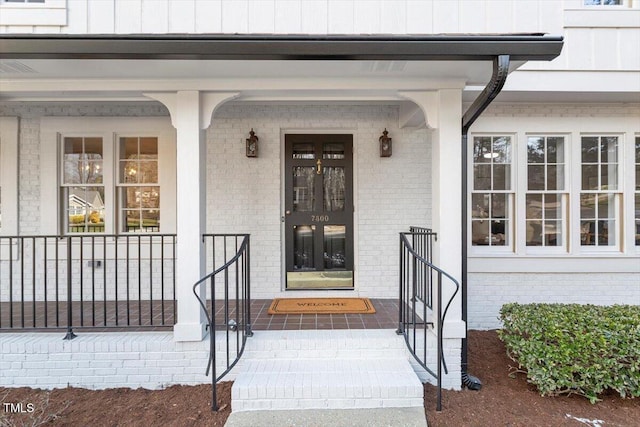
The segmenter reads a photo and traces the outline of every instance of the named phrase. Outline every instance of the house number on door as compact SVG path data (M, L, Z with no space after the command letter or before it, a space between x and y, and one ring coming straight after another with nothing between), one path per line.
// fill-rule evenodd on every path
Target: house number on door
M314 222L328 222L329 220L329 216L327 215L311 215L311 221Z

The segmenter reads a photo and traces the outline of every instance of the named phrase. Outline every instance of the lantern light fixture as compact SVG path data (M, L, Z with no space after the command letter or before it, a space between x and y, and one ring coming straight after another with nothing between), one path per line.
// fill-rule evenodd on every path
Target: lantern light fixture
M258 145L259 139L256 135L253 129L254 128L251 128L250 135L250 137L246 139L246 156L249 157L258 157Z
M388 137L388 132L386 128L385 128L382 135L379 139L380 147L380 157L391 157L392 153L392 138Z

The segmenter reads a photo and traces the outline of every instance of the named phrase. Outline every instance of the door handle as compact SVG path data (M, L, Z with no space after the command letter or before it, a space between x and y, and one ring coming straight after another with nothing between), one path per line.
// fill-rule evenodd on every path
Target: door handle
M286 215L290 215L291 213L291 211L290 210L286 210L285 213Z
M316 163L316 171L317 175L323 174L322 173L322 163L320 159L318 159Z

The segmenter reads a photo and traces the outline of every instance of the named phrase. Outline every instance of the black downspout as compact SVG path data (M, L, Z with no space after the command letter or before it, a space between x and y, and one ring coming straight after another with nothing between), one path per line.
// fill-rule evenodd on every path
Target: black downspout
M493 73L491 79L485 88L463 115L462 120L462 136L461 140L462 148L461 158L462 164L462 207L461 211L462 221L462 236L461 240L462 252L462 320L467 324L467 315L468 305L467 301L468 257L468 145L468 132L470 127L501 91L508 75L510 60L509 55L500 55L493 60ZM462 356L461 365L463 386L479 391L482 385L479 379L468 374L468 345L466 335L462 342Z

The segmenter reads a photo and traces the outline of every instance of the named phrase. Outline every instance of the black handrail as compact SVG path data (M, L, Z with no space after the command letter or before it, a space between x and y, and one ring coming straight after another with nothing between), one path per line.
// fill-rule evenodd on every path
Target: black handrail
M172 327L176 318L175 285L175 256L176 234L109 234L0 236L0 330L66 330L66 339L72 339L78 329L100 330Z
M423 227L411 226L409 232L411 233L412 247L415 252L429 263L433 264L433 249L434 241L437 241L437 234L432 229ZM433 294L432 284L433 285L432 277L429 273L426 263L417 271L418 279L417 293L416 297L432 309L433 301L430 299ZM426 282L428 288L420 285ZM428 291L423 294L423 290Z
M218 411L216 384L236 365L243 353L247 337L252 336L250 304L250 236L246 234L204 234L203 239L204 244L211 249L211 262L215 265L217 255L225 263L193 284L193 291L207 319L207 327L209 331L209 356L206 371L206 376L212 371L212 411ZM225 370L217 376L216 353L216 334L217 330L224 330L225 336L226 352ZM216 286L216 279L222 273L223 282L222 297L217 299ZM230 331L235 334L235 357L231 359ZM234 255L227 260L227 246L230 241L234 244ZM222 251L216 251L217 240L222 240ZM201 286L209 283L209 288L197 289ZM233 283L235 287L230 289L230 276ZM238 247L238 238L243 239ZM233 299L233 307L230 306L230 299ZM209 294L207 299L206 293L207 289ZM236 319L231 318L235 313Z
M458 281L450 275L430 262L432 254L424 251L418 253L415 248L415 242L429 241L436 235L430 229L411 228L418 231L400 234L399 326L397 333L404 336L408 349L420 366L437 380L437 411L441 411L442 401L442 368L448 374L446 362L443 352L443 326L448 310L460 288ZM428 329L435 326L437 351L436 362L437 366L435 372L427 365ZM454 285L455 289L443 309L442 289L444 277ZM434 303L433 279L436 275L436 311L434 321L430 322L428 317L433 316ZM418 328L422 329L422 343L419 342L417 332ZM432 246L419 246L431 250ZM418 354L418 350L422 350L422 354Z

